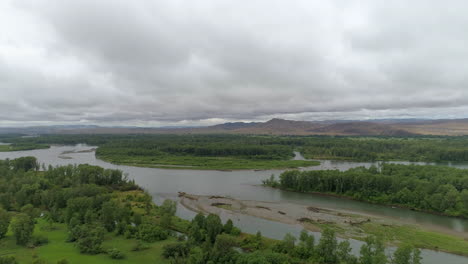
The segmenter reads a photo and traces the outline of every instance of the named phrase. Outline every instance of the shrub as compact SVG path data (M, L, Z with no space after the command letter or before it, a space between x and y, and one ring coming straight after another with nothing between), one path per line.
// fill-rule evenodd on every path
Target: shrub
M114 248L108 251L109 256L113 259L121 259L125 258L125 256L122 252L117 249Z
M139 225L138 238L144 241L149 243L163 240L167 239L168 235L168 232L159 226L152 224L149 223L145 224Z
M5 256L1 257L0 255L0 264L16 264L18 263L15 257L13 256Z
M138 240L134 246L133 246L131 250L134 251L140 251L144 250L149 249L149 246L145 244Z
M32 244L35 246L41 246L47 244L48 244L49 241L47 237L42 235L35 235L37 236L33 236L32 240Z
M179 243L174 243L168 244L163 247L163 251L162 253L163 257L167 258L184 257L188 256L190 249L190 247L186 244L188 243L181 242L177 242Z

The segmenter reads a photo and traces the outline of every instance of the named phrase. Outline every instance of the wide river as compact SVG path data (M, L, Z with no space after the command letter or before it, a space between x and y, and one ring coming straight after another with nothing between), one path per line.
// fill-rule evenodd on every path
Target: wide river
M324 208L339 209L394 219L448 232L468 233L468 220L434 215L403 209L386 207L338 198L290 192L263 187L258 184L272 174L279 175L283 170L255 171L251 170L233 171L183 170L146 168L116 165L97 159L94 152L86 152L61 154L66 151L77 151L88 150L94 147L83 145L76 146L53 146L49 149L11 152L0 152L0 159L12 159L24 156L35 156L41 164L50 165L87 164L96 165L101 167L121 170L152 195L156 203L160 203L166 198L178 200L177 195L179 191L200 195L221 195L243 200L252 200L276 202L287 202ZM281 239L287 232L297 236L302 229L301 226L283 224L249 216L236 215L234 219L235 225L247 232L252 233L259 231L264 235L272 238ZM468 264L468 258L447 253L428 250L422 250L423 264ZM368 167L376 163L360 162L332 161L322 161L320 166L305 168L306 170L329 169L345 170L352 167L363 166ZM177 214L181 217L190 219L196 214L179 205ZM352 240L353 252L358 253L363 242ZM468 168L468 164L445 164L453 167ZM225 220L233 215L227 214L220 216ZM296 158L302 159L297 153ZM316 233L317 237L321 235Z

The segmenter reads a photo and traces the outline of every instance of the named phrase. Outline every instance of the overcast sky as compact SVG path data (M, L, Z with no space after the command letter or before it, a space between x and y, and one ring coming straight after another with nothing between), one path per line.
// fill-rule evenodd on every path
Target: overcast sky
M389 1L371 0L367 1L333 0L278 1L168 0L0 0L0 126L16 126L44 124L67 124L132 125L148 126L212 124L228 121L262 121L275 117L302 120L397 118L468 118L468 1L417 0Z

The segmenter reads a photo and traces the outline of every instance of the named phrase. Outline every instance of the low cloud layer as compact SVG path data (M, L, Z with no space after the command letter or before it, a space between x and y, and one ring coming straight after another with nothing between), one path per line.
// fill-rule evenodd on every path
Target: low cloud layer
M141 125L208 124L234 120L257 121L277 117L307 120L328 119L412 118L464 118L468 109L468 21L466 1L331 1L229 1L79 0L5 0L0 3L0 125L87 123L106 125Z

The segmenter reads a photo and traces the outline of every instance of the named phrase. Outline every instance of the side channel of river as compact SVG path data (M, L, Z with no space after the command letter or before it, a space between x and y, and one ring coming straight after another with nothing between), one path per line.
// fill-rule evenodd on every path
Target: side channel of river
M429 226L443 230L458 232L468 232L468 220L432 215L409 210L375 205L331 197L288 192L259 186L260 181L273 174L278 175L283 171L279 170L255 171L251 170L239 171L216 171L157 169L115 165L96 159L94 151L88 152L81 152L95 147L83 145L76 146L53 146L49 149L11 152L0 152L0 159L12 159L24 156L36 156L39 162L46 165L91 164L106 168L119 169L126 173L153 196L156 203L161 203L165 198L177 199L177 192L181 191L193 194L204 195L222 195L244 200L252 200L276 202L286 202L302 204L324 208L341 209L401 220L406 222ZM272 238L281 239L287 232L297 236L303 227L296 225L289 225L270 221L250 216L236 215L233 220L238 227L247 232L252 233L259 231L264 235ZM453 264L468 264L468 258L445 253L428 250L422 250L423 263L430 264L448 263ZM336 161L324 160L320 166L303 169L338 169L343 170L354 167L376 165L371 163ZM177 215L190 220L196 213L179 206ZM353 251L357 254L363 242L352 240ZM234 217L228 213L220 215L224 220ZM455 167L468 168L466 164L450 165ZM64 157L63 152L68 152ZM319 233L314 234L319 237Z

